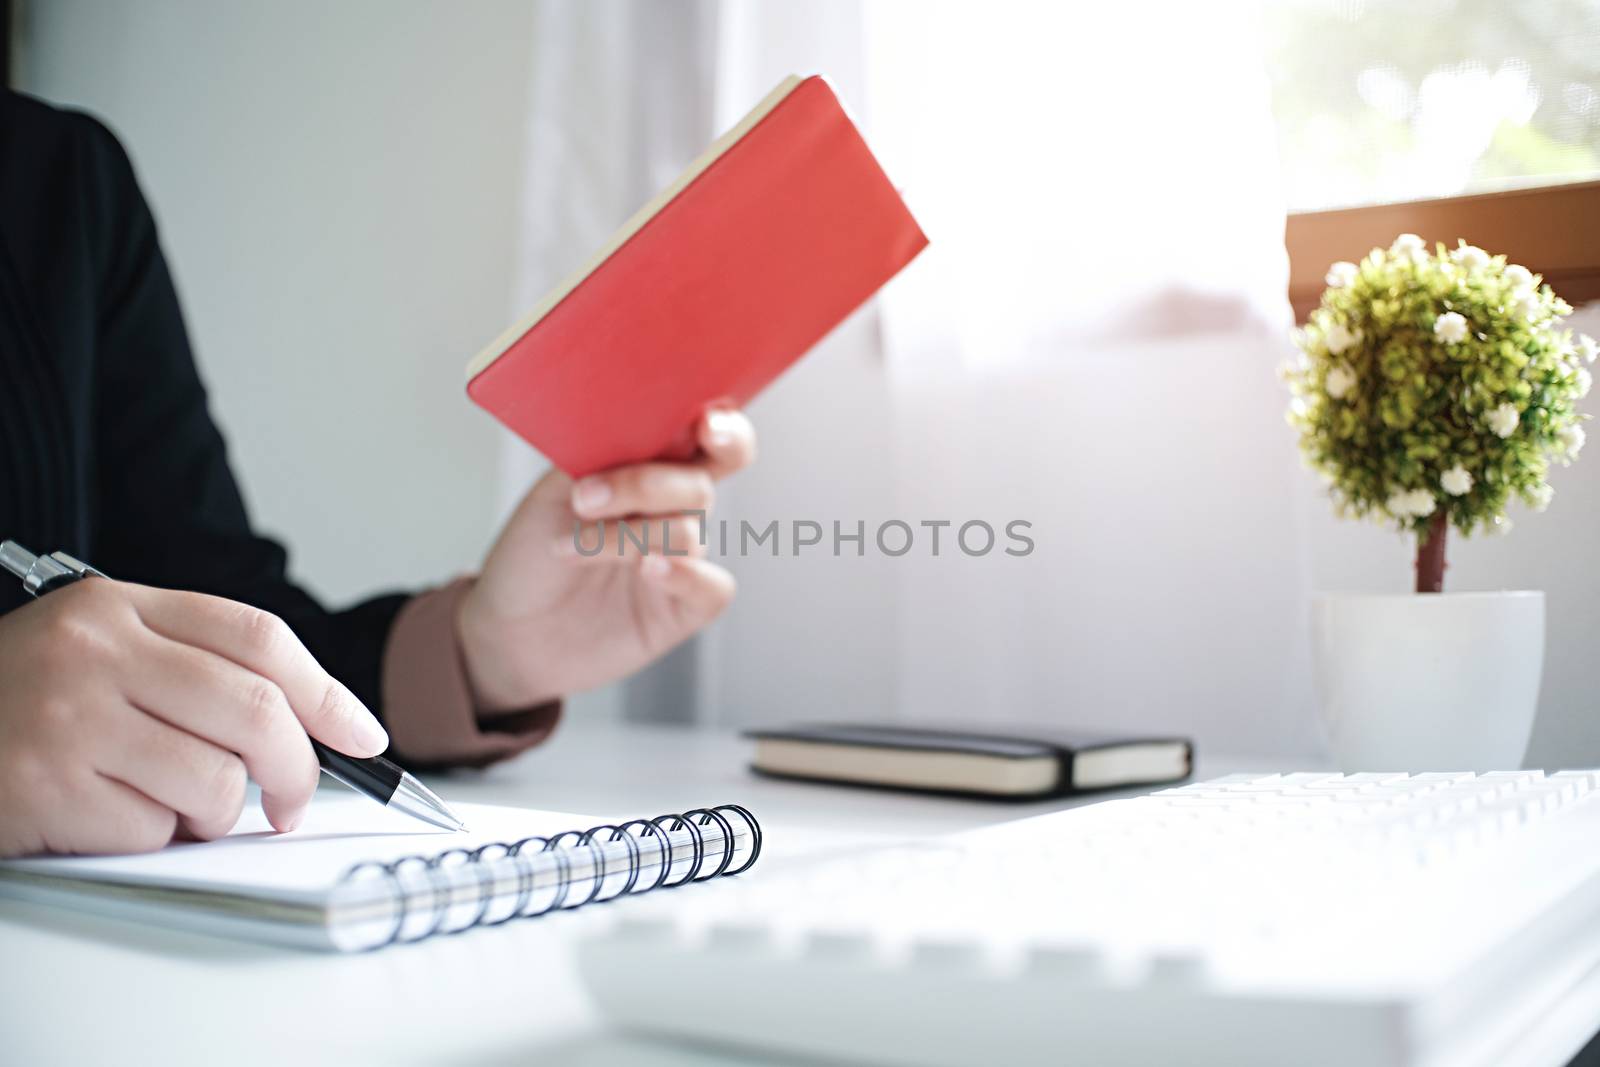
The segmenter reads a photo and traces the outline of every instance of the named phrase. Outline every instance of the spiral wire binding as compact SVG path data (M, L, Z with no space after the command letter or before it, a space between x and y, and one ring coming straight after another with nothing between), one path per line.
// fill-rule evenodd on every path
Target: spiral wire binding
M755 815L739 804L727 804L593 828L482 845L474 849L453 848L433 856L411 855L387 862L368 861L349 868L340 882L346 905L357 912L356 932L348 942L333 934L338 947L372 949L543 915L551 912L745 872L760 858L763 834ZM509 897L514 902L502 915L495 905ZM733 868L737 854L747 848L749 853ZM571 899L575 886L583 899Z

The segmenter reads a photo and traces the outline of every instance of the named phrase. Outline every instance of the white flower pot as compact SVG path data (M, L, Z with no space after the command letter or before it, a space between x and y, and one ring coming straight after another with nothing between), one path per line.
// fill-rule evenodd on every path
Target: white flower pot
M1544 645L1544 593L1516 592L1385 595L1323 594L1313 604L1314 669L1322 719L1336 761L1344 771L1493 770L1521 767L1537 709Z

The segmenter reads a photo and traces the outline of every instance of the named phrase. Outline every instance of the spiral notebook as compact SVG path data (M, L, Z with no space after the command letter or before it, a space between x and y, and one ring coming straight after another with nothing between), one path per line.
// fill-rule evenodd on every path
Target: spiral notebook
M0 894L85 909L132 920L320 949L358 952L741 873L755 863L761 851L762 829L748 809L732 804L598 825L581 816L484 805L454 804L472 833L412 832L412 823L352 795L319 797L300 830L276 835L258 810L248 809L232 833L213 842L176 844L152 854L100 857L46 857L0 862Z

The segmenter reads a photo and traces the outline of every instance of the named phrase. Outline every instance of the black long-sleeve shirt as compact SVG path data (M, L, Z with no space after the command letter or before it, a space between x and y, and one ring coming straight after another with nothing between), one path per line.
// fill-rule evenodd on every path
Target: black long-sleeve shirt
M328 611L287 578L284 548L252 530L217 428L211 418L154 224L125 152L106 128L91 118L8 92L0 94L0 534L38 552L62 549L121 579L224 596L276 613L290 625L317 659L376 712L384 642L405 595L382 595L344 611ZM18 583L0 581L0 613L15 609L25 598Z

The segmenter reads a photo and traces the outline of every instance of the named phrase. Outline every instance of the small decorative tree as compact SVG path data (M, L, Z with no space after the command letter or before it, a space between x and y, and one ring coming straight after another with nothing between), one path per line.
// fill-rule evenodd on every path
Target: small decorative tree
M1571 308L1528 270L1463 242L1448 252L1441 243L1431 255L1417 235L1401 234L1388 250L1375 249L1360 263L1333 263L1319 307L1295 337L1301 356L1285 370L1292 397L1288 421L1300 431L1300 447L1308 464L1325 478L1338 513L1393 524L1417 536L1416 591L1441 592L1449 525L1468 535L1479 528L1508 531L1507 505L1514 495L1538 511L1548 506L1554 491L1545 481L1551 461L1571 463L1586 439L1576 404L1591 388L1597 342L1561 326Z

